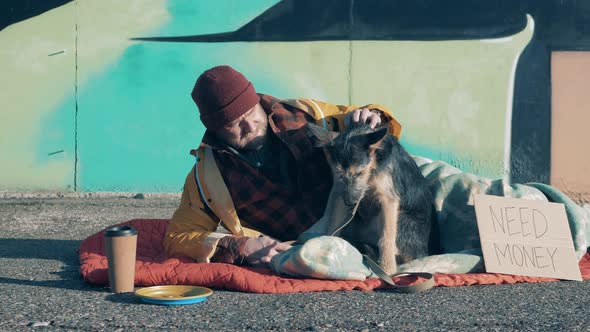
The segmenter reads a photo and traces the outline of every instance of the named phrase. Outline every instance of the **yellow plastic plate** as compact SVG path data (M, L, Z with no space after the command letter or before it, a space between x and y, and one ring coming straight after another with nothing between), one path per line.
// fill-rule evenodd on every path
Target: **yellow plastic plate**
M198 286L176 285L165 285L163 286L155 286L142 288L135 291L135 295L139 297L143 301L149 303L165 305L176 305L200 303L206 300L213 292L212 290L207 288Z

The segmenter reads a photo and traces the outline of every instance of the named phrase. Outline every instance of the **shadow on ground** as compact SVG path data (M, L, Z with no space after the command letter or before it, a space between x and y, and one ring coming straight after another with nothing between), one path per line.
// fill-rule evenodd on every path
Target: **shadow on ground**
M40 270L39 273L32 275L27 279L22 279L0 276L0 284L13 284L29 286L35 286L68 289L96 291L105 287L89 285L82 280L79 270L78 251L81 241L77 240L31 239L0 238L0 259L7 259L30 260L24 263L18 263L19 267L23 265L33 268L43 269L47 267L43 263L36 260L50 260L59 261L63 263L60 271L46 271ZM47 274L53 275L57 277L49 280L36 280ZM3 267L9 269L12 263L6 262Z

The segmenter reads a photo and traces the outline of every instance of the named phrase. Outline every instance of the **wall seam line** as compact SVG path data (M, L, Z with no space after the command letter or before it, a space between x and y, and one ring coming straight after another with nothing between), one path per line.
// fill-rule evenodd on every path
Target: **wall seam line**
M352 41L353 43L354 20L354 0L350 0L349 21L350 30L349 31L349 52L348 75L348 105L352 105L352 74L353 52L353 46Z
M75 64L74 87L75 113L74 114L74 192L78 191L78 185L77 181L78 173L78 7L78 1L76 0L75 3L75 53Z

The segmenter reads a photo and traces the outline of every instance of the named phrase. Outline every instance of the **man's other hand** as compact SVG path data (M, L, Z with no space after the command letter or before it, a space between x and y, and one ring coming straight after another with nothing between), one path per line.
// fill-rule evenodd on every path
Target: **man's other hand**
M381 116L380 111L376 110L372 110L367 108L357 108L346 115L344 119L344 123L346 127L348 127L353 124L369 124L371 128L375 128L381 124Z
M240 245L239 251L241 256L249 266L268 268L272 257L281 252L291 248L291 244L284 243L267 236L264 236L256 238L243 238L239 239Z

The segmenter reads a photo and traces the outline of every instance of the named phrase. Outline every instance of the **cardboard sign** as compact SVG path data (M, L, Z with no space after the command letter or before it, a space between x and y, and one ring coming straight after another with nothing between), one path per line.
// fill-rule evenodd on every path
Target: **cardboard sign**
M582 281L581 275L575 253L573 243L564 205L556 203L485 195L475 195L475 209L486 269L487 272L492 272L517 275L544 277Z

